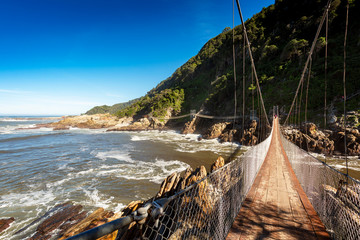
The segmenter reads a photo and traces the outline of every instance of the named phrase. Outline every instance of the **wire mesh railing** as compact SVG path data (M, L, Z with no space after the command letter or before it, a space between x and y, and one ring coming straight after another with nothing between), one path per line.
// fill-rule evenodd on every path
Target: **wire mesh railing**
M225 239L239 211L246 196L252 185L269 149L272 133L272 131L269 137L258 145L254 146L242 155L236 158L219 169L212 172L202 179L179 191L170 197L157 199L147 203L132 214L89 230L78 235L68 238L72 240L95 239L108 234L116 230L120 230L116 239L127 239L128 235L129 226L136 226L136 232L137 238L153 240L172 239Z
M142 235L143 239L154 239L158 240L165 239L225 239L227 235L247 193L251 187L256 175L264 160L270 144L271 134L266 140L250 149L243 155L214 172L210 174L205 178L186 189L180 193L168 204L158 222L150 218L144 226Z
M142 237L146 239L225 239L230 228L254 180L259 169L264 160L270 144L270 136L266 140L249 150L243 155L216 171L210 174L205 178L186 189L170 202L164 210L164 211L157 224L153 219L148 219L148 222L144 226Z
M360 182L338 171L307 153L290 142L281 134L282 144L294 171L298 179L308 198L328 231L334 239L359 239L360 233Z

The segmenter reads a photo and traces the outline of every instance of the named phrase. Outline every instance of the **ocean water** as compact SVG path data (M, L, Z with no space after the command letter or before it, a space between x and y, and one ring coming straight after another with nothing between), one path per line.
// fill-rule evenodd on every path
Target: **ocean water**
M145 200L156 194L163 179L174 171L181 172L190 166L194 168L201 165L209 167L219 155L226 157L238 146L228 143L222 144L215 140L207 140L197 141L198 135L183 135L173 131L119 132L107 132L103 129L95 130L71 128L70 130L56 131L46 128L32 129L36 124L55 121L57 119L44 117L0 117L0 218L15 217L15 222L6 231L0 234L0 239L22 239L29 236L36 229L36 224L29 228L20 235L12 235L17 231L44 214L55 205L68 201L83 205L86 210L93 210L100 207L117 212L133 200Z

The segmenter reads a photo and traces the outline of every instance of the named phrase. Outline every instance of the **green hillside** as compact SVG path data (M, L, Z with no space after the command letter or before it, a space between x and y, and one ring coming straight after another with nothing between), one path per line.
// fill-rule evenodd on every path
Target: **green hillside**
M113 106L104 105L100 106L96 106L86 112L85 114L90 115L96 114L100 114L107 113L114 114L138 101L140 99L135 99L124 103L120 103L112 105Z
M268 110L274 105L284 106L288 112L309 51L327 1L323 0L277 0L274 5L265 8L246 22L247 29L265 103ZM171 101L171 97L162 94L165 89L183 91L184 95L181 95L181 112L177 109L175 113L188 113L192 108L197 110L201 108L214 115L229 115L234 113L234 78L232 48L232 30L225 28L223 32L206 43L198 53L179 68L168 78L160 83L145 96L136 103L118 112L118 116L149 113L155 109L150 100L162 96L161 102ZM343 72L343 47L345 23L345 13L346 1L335 0L332 5L329 14L328 75L328 82L327 103L333 102L340 110L342 92ZM360 90L360 13L360 1L351 1L347 47L347 90L348 96L354 94ZM325 30L322 30L313 57L311 77L309 85L309 114L315 115L322 113L324 104L324 74ZM243 39L241 26L236 26L235 31L237 86L238 111L241 111L242 102L242 49ZM257 108L256 87L250 83L252 78L249 56L246 52L246 104L247 112L251 109L252 93L254 93L255 108ZM360 110L360 94L348 100L348 110ZM135 107L136 104L144 107Z

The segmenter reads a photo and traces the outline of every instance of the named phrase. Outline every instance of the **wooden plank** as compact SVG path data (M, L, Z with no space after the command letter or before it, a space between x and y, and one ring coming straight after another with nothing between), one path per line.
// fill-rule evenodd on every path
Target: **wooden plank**
M279 138L278 122L276 121L274 125L274 129L269 150L262 166L259 172L231 229L227 238L228 240L249 239L319 239L330 239L330 238L319 218L309 202L296 177L288 161Z

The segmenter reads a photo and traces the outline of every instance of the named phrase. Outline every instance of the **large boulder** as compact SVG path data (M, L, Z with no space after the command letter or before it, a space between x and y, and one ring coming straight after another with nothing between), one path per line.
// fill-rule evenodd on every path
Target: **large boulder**
M225 161L223 157L219 156L213 164L211 165L210 172L213 172L219 169L225 165Z
M213 124L206 132L203 136L204 139L212 139L220 137L220 136L229 124L232 124L229 122L221 122L219 123Z
M198 118L194 117L196 118L194 118L190 121L186 122L181 132L183 134L193 134L195 132L196 128L196 123L198 120Z
M12 216L11 218L1 219L0 220L0 233L9 227L11 223L15 221L15 220Z

